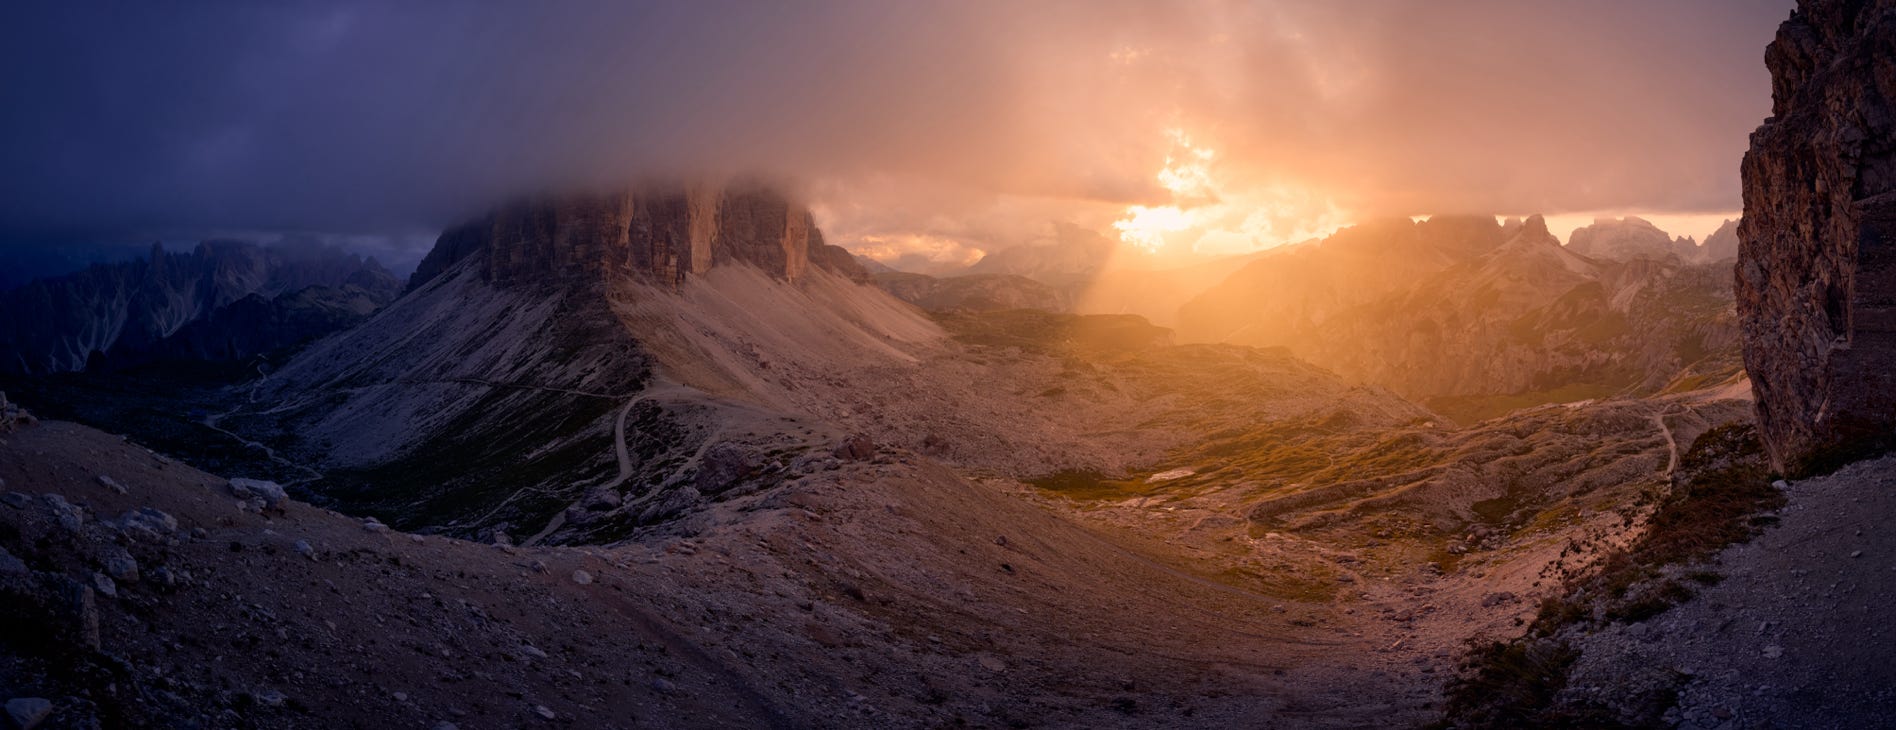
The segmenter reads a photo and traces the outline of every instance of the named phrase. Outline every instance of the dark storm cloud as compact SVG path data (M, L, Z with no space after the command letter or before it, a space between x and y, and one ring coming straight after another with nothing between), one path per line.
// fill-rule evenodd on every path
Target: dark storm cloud
M1324 189L1349 211L1423 213L1450 210L1728 209L1736 205L1736 157L1769 104L1761 53L1788 0L1705 0L1667 3L1331 2L1092 3L878 2L14 4L0 19L0 237L14 240L236 229L386 234L402 241L513 193L636 176L759 173L804 181L829 209L863 214L830 225L898 240L900 231L976 231L990 244L1058 217L1099 222L1124 203L1164 201L1152 178L1168 149L1163 129L1180 125L1215 143L1232 184L1271 179ZM963 221L944 223L942 200Z

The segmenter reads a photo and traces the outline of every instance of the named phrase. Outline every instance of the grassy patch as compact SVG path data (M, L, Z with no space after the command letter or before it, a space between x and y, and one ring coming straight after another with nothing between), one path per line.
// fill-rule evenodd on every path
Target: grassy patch
M1518 410L1551 403L1562 403L1610 397L1623 389L1620 385L1592 383L1573 383L1551 389L1504 395L1441 396L1427 399L1424 404L1430 409L1464 425L1470 425Z
M1116 356L1171 343L1171 331L1135 315L1083 315L1059 314L1036 310L1005 310L989 312L959 312L936 314L935 318L947 332L957 340L970 345L999 348L1012 347L1025 351L1053 355Z
M1028 482L1039 488L1077 501L1120 500L1146 495L1151 492L1150 486L1140 479L1110 479L1097 472L1082 470L1066 470Z

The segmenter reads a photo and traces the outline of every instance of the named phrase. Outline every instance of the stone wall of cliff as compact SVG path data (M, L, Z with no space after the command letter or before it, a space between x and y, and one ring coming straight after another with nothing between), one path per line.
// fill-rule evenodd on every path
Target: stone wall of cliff
M797 280L814 265L862 281L868 275L843 249L825 244L808 210L767 189L756 187L713 188L672 186L642 188L621 193L538 199L509 206L444 232L410 280L409 289L419 288L458 262L480 251L485 280L500 285L635 275L675 287L687 276L724 263L745 263L787 280Z
M1851 458L1896 446L1896 101L1896 0L1803 0L1765 53L1773 84L1773 115L1754 133L1742 166L1744 205L1736 288L1745 362L1752 379L1761 431L1777 468L1793 476L1827 469Z

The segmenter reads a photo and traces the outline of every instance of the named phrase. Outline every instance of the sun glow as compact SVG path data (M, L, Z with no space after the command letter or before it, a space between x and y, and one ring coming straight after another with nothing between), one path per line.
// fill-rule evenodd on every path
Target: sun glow
M1162 205L1129 205L1112 225L1123 242L1149 253L1158 253L1179 244L1195 253L1234 253L1248 251L1329 235L1346 223L1344 215L1327 196L1288 182L1262 182L1235 189L1217 175L1218 152L1210 146L1198 144L1185 130L1172 128L1165 131L1171 147L1154 179L1169 194L1170 202Z
M1167 235L1192 228L1191 214L1175 206L1150 207L1139 205L1127 207L1126 216L1113 224L1122 241L1138 246L1148 252L1156 252L1165 246Z
M1210 169L1217 152L1209 147L1195 146L1188 134L1181 129L1173 128L1166 132L1173 146L1156 178L1159 185L1170 193L1174 204L1162 206L1133 205L1127 208L1124 216L1113 224L1123 241L1153 253L1165 247L1167 235L1193 228L1196 222L1189 206L1214 202L1217 198Z

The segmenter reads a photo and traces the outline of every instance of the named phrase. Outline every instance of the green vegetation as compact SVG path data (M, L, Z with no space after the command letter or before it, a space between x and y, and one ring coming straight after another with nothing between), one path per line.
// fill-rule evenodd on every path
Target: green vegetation
M935 318L947 332L957 340L972 345L1000 348L1013 347L1025 351L1046 354L1120 355L1171 342L1171 330L1153 325L1137 315L1079 315L1050 313L1038 310L1007 310L990 312L960 312L937 314Z
M1441 396L1426 400L1424 405L1462 425L1470 425L1518 410L1553 403L1562 403L1610 397L1619 393L1624 389L1623 385L1603 383L1571 383L1552 389L1504 395Z
M1149 495L1153 491L1152 486L1137 478L1119 480L1107 478L1098 472L1081 470L1068 470L1030 481L1035 487L1078 501L1105 500L1120 500Z

